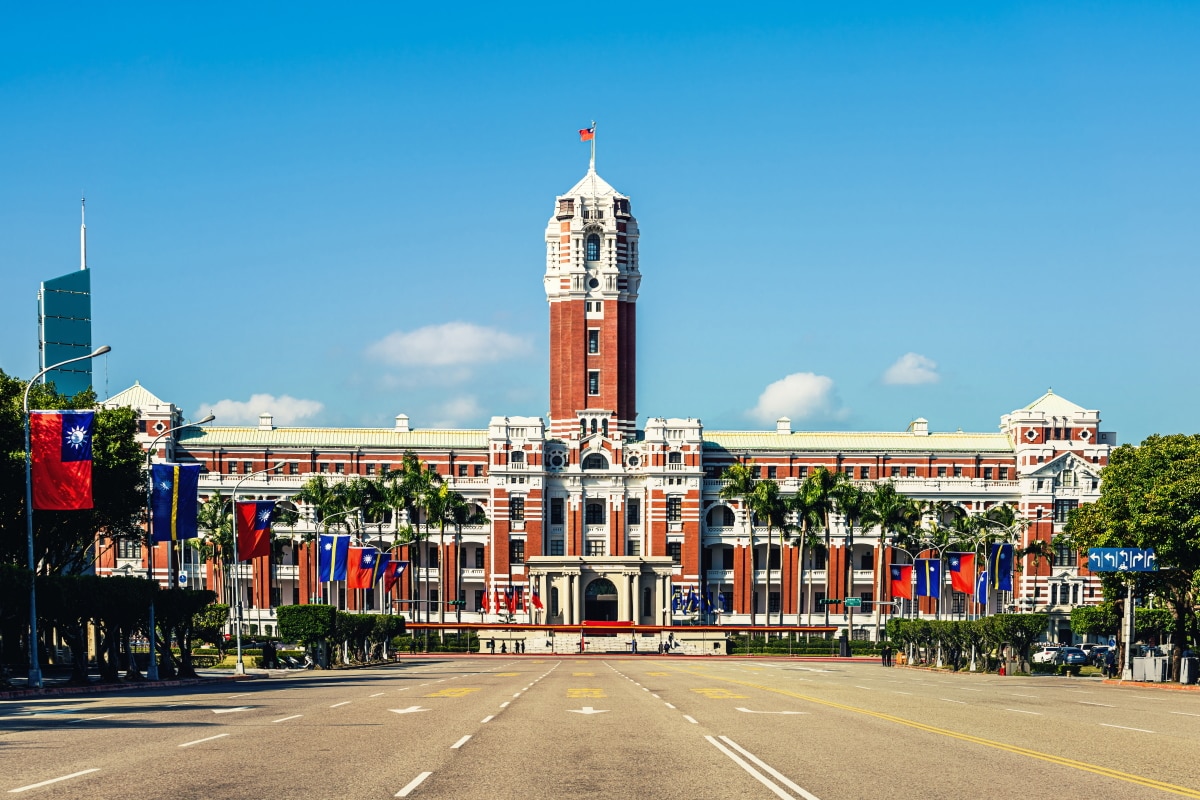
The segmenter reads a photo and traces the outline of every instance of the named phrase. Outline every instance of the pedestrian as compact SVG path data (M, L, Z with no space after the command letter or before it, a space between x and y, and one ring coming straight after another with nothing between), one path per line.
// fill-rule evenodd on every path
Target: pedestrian
M885 643L880 649L881 661L881 665L885 667L888 666L888 648Z
M487 644L490 654L495 654L495 643L493 638L489 638Z
M631 652L637 655L638 649L636 638L631 640Z
M506 643L502 641L501 646L501 654L506 654L507 652Z
M1111 646L1105 655L1104 668L1105 676L1110 679L1115 678L1116 676L1116 648Z

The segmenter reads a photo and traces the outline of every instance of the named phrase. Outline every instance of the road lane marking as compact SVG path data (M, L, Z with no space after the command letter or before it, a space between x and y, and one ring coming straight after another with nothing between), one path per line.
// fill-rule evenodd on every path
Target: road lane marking
M351 703L353 701L345 701L335 704L331 705L330 708L335 708L346 705Z
M1011 694L1011 696L1027 698L1038 699L1038 696L1022 694Z
M228 732L216 735L178 745L179 748L188 747L197 744L229 736Z
M9 790L9 793L18 793L38 788L66 780L78 777L99 771L99 768L92 768L67 775L47 780L37 783Z
M581 698L607 698L602 688L567 688L567 697L576 699Z
M803 715L809 713L806 712L790 710L774 711L756 711L742 707L738 707L734 709L740 712L760 714L789 715Z
M453 687L439 690L425 696L432 698L459 698L467 696L475 692L481 691L476 687Z
M1100 723L1101 726L1126 730L1149 733L1154 733L1154 731L1144 729L1104 723Z
M433 773L431 772L424 772L421 773L402 789L393 796L398 797L407 797L414 790Z
M381 692L379 693L373 694L368 697L373 698L381 696L385 693Z
M302 717L304 715L298 714L293 715L275 720L273 720L273 723L278 723Z
M684 715L684 719L693 724L698 724L697 720L696 720L692 717L688 715Z
M1080 704L1109 708L1115 708L1115 706L1110 705L1106 704L1086 701L1076 701Z
M460 749L466 742L470 740L471 735L466 735L461 738L453 745L452 744L451 749Z
M1196 717L1200 717L1200 714L1196 714L1187 712L1172 711L1168 713L1179 715L1182 715Z
M490 715L481 720L481 724L485 724L493 720L495 716L496 715Z
M760 772L722 743L712 736L705 736L706 740L735 763L779 797L785 800L794 800L794 798L783 789Z
M242 706L240 707L229 708L221 709L212 709L214 714L219 714L234 713L251 709L247 706Z
M676 708L673 704L669 703L664 703L665 706L671 709L675 709Z
M720 736L721 741L739 752L758 766L807 800L818 800L818 798L796 784L747 750L734 742L728 736Z
M413 706L403 709L388 709L395 713L401 714L414 713L428 710L430 709L425 709L419 706Z
M504 703L500 704L500 707L503 708L509 706L511 701L505 701Z
M1007 708L1004 710L1012 712L1028 714L1033 715L1041 715L1041 713L1032 711L1025 710L1019 709Z
M107 718L114 716L116 714L105 714L88 717L85 717L73 720L70 721L70 724Z
M897 690L893 690L895 694L896 693L904 695L908 695L910 696L913 694L910 692L901 691Z
M247 692L246 693L242 693L230 695L226 698L229 699L233 699L238 697L247 696L252 693Z
M1099 765L1080 761L998 741L959 732L887 714L760 684L728 678L715 678L731 683L796 698L820 705L872 717L926 732L940 735L966 742L1110 778L1124 782L1200 800L1200 790L1177 785ZM686 674L698 675L699 673L681 666L677 670Z
M947 698L938 698L943 701L948 702L959 704L967 704L963 701L955 700Z
M737 694L722 688L694 688L690 690L709 699L748 699L748 696Z
M594 677L595 673L593 672L572 672L573 677Z

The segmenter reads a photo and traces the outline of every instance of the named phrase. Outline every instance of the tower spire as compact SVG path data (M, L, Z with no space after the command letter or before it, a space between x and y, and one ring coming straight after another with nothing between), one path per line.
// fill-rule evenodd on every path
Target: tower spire
M81 255L80 270L87 270L86 249L86 233L85 208L86 198L81 195L81 224L80 239Z

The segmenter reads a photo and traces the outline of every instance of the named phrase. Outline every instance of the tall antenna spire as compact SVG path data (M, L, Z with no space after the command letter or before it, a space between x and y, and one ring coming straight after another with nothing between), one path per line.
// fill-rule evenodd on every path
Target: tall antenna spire
M81 196L81 224L80 239L81 255L80 270L87 270L86 247L86 233L85 208L86 198Z

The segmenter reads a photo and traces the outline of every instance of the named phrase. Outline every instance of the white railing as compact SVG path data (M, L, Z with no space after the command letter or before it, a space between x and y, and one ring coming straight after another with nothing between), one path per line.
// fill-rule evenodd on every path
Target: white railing
M726 570L722 569L713 569L707 571L706 576L707 582L712 583L732 583L734 580L734 570L730 569Z
M461 571L462 580L467 581L467 580L478 581L483 580L485 576L485 570L481 568L463 568Z

